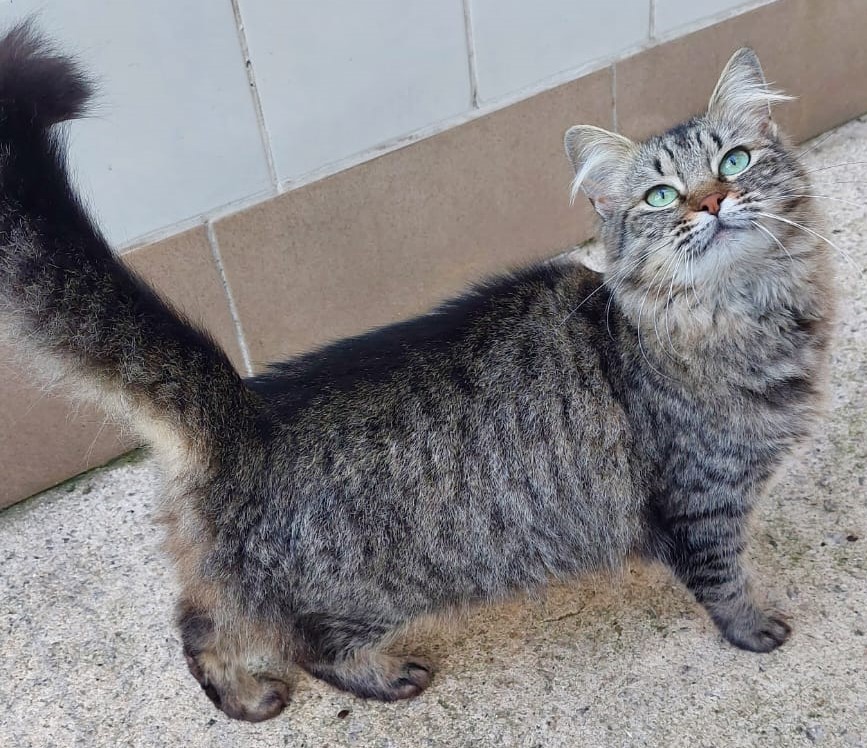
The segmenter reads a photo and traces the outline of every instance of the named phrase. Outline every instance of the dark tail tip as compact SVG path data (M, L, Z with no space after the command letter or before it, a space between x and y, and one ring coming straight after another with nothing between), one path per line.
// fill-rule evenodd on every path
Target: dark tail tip
M60 54L47 39L36 30L34 22L30 19L13 27L0 41L0 127L12 124L45 128L63 121L76 118L84 114L93 90L91 82L72 58Z

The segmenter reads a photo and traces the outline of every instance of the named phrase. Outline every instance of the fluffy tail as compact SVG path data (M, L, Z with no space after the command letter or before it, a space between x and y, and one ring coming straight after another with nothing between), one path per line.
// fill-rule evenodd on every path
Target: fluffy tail
M28 22L14 28L0 42L0 328L25 355L72 380L74 394L95 398L125 415L147 440L174 452L179 448L210 461L220 448L230 448L249 428L257 428L257 403L222 351L208 336L188 323L117 260L75 194L67 175L64 140L51 126L82 115L93 89L75 61L56 53Z

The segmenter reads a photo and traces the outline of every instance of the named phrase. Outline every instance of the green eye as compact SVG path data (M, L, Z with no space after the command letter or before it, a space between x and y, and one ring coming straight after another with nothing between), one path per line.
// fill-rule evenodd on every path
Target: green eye
M742 148L737 148L728 152L723 158L719 167L719 174L724 177L728 176L732 176L744 171L750 162L750 155L748 151Z
M679 197L679 193L672 187L667 185L657 185L648 190L645 196L645 200L651 207L664 207L670 205Z

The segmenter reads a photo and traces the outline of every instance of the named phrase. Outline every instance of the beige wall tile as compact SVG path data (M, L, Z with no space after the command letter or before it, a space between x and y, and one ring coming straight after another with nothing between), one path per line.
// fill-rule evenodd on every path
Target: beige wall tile
M174 307L194 323L208 330L224 348L235 365L240 371L244 370L243 360L229 308L226 293L212 256L204 227L198 227L160 242L135 249L122 255L122 260L173 303Z
M83 471L104 463L125 450L119 439L119 431L112 425L104 422L105 416L92 407L74 408L57 393L45 392L35 385L31 372L16 362L10 348L0 346L2 381L0 385L0 508L40 491Z
M58 393L44 392L24 365L16 361L13 352L7 348L0 348L2 378L0 382L0 507L10 504L85 470L103 463L134 445L132 437L121 440L119 430L105 420L105 415L93 407L78 407ZM123 259L192 319L203 324L226 347L236 364L240 365L241 357L222 284L212 259L204 228L197 228L166 240L124 254Z
M802 42L799 48L792 48L789 53L801 62L799 86L795 91L802 103L799 135L804 140L863 114L867 109L867 2L863 0L802 0L798 5L801 16Z
M735 50L743 46L753 46L761 59L767 78L786 90L797 93L800 63L792 65L792 58L799 54L801 18L798 8L800 0L783 0L639 53L616 64L616 91L618 128L624 135L639 139L658 133L704 110L723 66ZM793 102L777 107L776 116L784 127L798 129L800 118L798 102Z
M562 148L563 133L571 124L582 121L611 127L611 83L609 70L603 70L219 221L216 227L224 268L237 304L254 363L287 356L321 343L421 312L476 279L554 253L588 237L592 231L591 210L583 204L570 208L568 198L571 170Z
M775 109L775 116L789 135L797 141L802 141L867 111L867 3L862 0L780 0L643 52L616 64L617 119L620 131L631 137L642 138L661 131L703 110L722 67L733 52L741 46L752 46L758 53L769 81L798 98Z

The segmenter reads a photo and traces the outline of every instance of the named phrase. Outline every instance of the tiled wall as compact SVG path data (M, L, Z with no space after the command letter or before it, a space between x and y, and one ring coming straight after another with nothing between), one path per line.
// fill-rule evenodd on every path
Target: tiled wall
M79 183L126 260L193 317L213 331L243 372L326 340L417 312L482 275L553 253L589 237L594 227L586 205L568 206L569 167L562 153L562 132L576 122L596 123L639 138L701 109L726 58L743 43L756 47L771 78L801 98L780 111L781 122L799 140L867 111L867 7L865 0L781 0L748 4L733 0L621 0L615 3L575 0L365 0L268 1L260 0L0 0L0 23L7 25L38 8L43 26L99 73L102 93L96 115L72 127L71 152ZM16 500L115 454L125 445L97 412L70 410L63 401L32 387L27 372L0 353L0 505Z
M83 189L97 210L110 239L119 246L136 246L142 239L170 235L206 217L222 214L372 156L400 141L433 132L493 108L522 91L604 61L650 41L653 27L663 32L673 25L693 24L746 5L745 0L687 2L680 0L533 0L185 0L0 0L0 27L37 12L42 26L100 76L101 95L94 118L74 126L72 157Z

